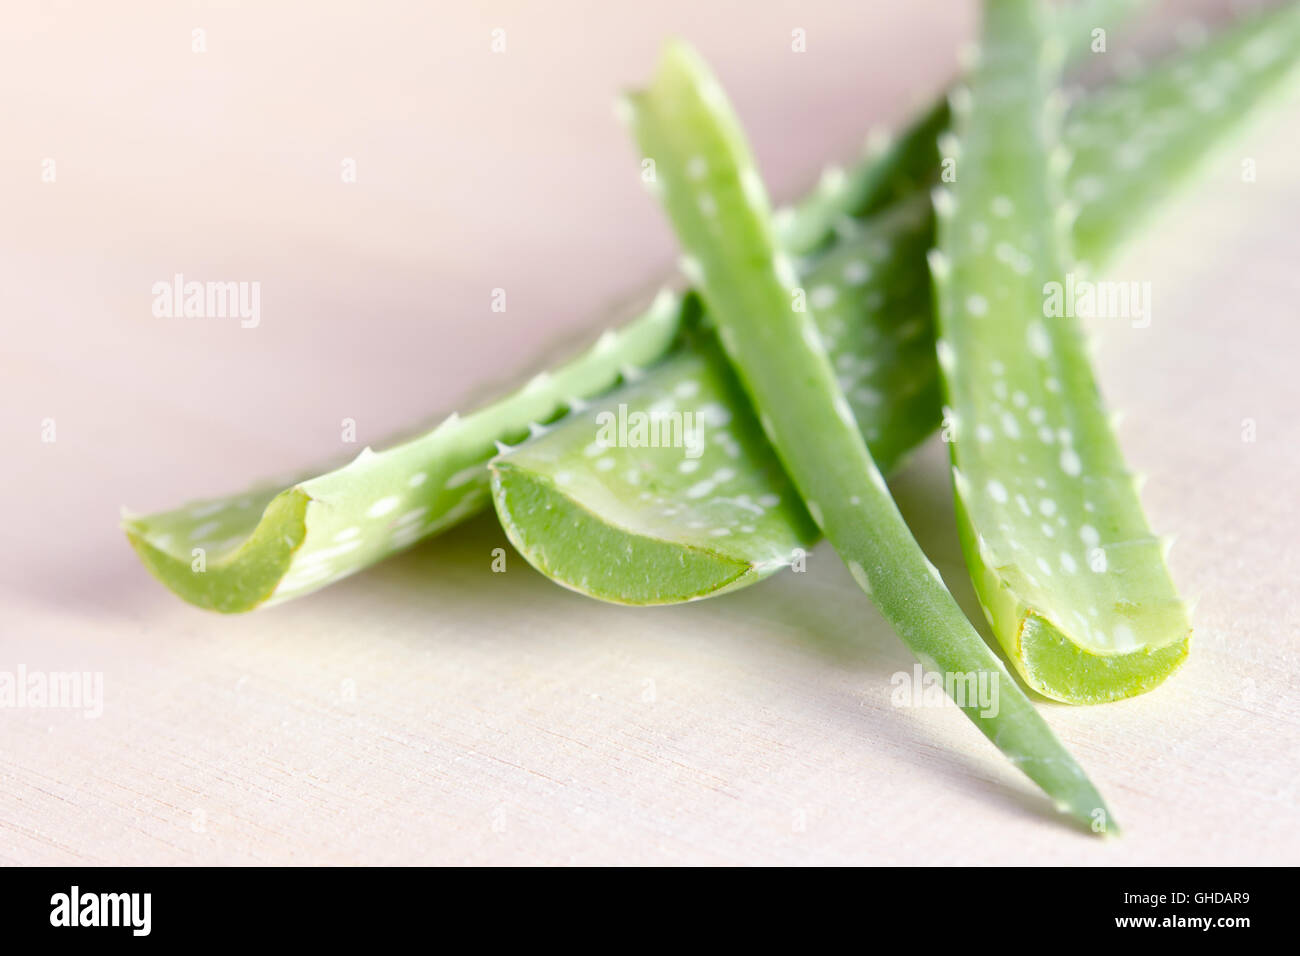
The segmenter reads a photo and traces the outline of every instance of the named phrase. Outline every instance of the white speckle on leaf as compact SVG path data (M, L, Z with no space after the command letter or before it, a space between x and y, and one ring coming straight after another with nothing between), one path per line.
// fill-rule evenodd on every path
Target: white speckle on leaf
M695 499L701 498L711 493L714 489L714 483L710 480L705 480L696 483L687 490L686 495L688 498Z
M1125 623L1121 623L1115 626L1112 637L1112 644L1115 649L1120 650L1131 650L1137 647L1138 643L1136 636L1131 627Z
M1045 358L1050 354L1051 346L1050 339L1043 324L1040 320L1034 320L1027 326L1027 343L1031 353L1040 358Z
M844 424L852 428L856 428L856 421L849 405L842 394L836 394L834 401L834 407L838 416Z
M842 276L844 281L852 285L859 285L867 281L871 275L871 269L868 263L856 260L850 262L845 265L842 271Z
M765 209L767 204L767 196L760 176L752 166L746 166L740 170L740 182L746 200L753 209Z
M1007 436L1013 439L1018 439L1021 433L1017 422L1013 414L1009 412L1003 412L1001 419L1001 423L1004 431Z
M943 283L948 279L951 273L951 266L950 261L944 253L937 249L931 249L927 254L927 259L932 274L936 282Z
M936 347L939 364L945 372L951 374L955 367L956 360L954 351L946 339L941 339L936 340Z
M195 541L200 541L205 539L211 535L219 526L219 522L215 521L208 521L197 526L190 532L190 540Z
M697 285L702 283L704 279L704 270L698 259L691 256L682 256L679 261L679 267L683 275L692 283Z
M819 309L829 308L837 301L838 293L834 286L828 285L818 285L812 289L810 297L813 307Z
M870 582L862 565L856 561L850 561L848 565L851 574L855 581L863 591L869 595L872 593Z
M799 275L792 259L784 253L778 253L774 258L773 266L778 279L784 287L793 289L799 285Z

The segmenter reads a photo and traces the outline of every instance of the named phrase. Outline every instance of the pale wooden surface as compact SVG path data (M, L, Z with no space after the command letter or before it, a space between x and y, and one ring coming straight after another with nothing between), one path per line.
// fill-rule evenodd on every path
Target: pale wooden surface
M0 861L8 863L815 863L1300 863L1297 547L1296 217L1300 212L1296 108L1218 159L1195 202L1179 207L1116 274L1153 282L1156 320L1146 331L1108 325L1098 364L1133 464L1151 476L1144 499L1159 530L1180 534L1172 564L1184 590L1201 598L1191 661L1156 694L1104 708L1042 707L1108 797L1127 834L1104 844L1064 828L1036 792L954 711L892 708L889 677L912 662L826 547L813 553L808 572L690 607L634 611L593 603L550 585L512 554L508 574L489 573L490 550L505 542L489 516L309 599L265 613L226 619L185 607L144 574L115 527L118 504L158 508L338 453L338 420L354 416L366 442L451 403L469 386L521 364L559 332L589 324L603 303L653 277L671 257L671 238L635 182L635 161L608 109L613 90L646 74L661 36L681 32L713 58L737 101L776 192L789 196L828 156L849 154L868 124L894 120L943 83L973 11L944 2L885 5L748 3L743 27L720 5L619 5L615 12L552 4L445 13L153 8L23 11L0 58L2 88L27 92L6 118L0 246L5 529L0 559L0 669L102 670L106 697L101 719L38 709L0 710ZM262 327L153 320L148 286L175 273L263 282ZM954 536L942 447L929 446L895 488L924 545L969 608L971 599ZM206 59L189 53L190 27L209 29ZM486 53L493 26L507 27L507 55ZM488 312L491 288L509 289L508 315ZM789 54L791 28L808 29L809 54ZM359 183L339 184L339 161L358 158ZM57 158L59 182L39 184L40 159ZM1240 183L1241 157L1257 159L1258 183ZM44 417L57 419L58 442L38 441ZM1257 441L1242 442L1242 419L1257 422Z

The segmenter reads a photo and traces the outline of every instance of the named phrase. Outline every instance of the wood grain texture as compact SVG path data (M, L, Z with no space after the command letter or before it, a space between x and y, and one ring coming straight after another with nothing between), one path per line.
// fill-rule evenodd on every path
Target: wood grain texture
M363 443L453 402L466 386L526 363L541 342L591 321L602 304L657 273L671 249L607 106L615 88L648 72L659 36L676 29L716 56L778 194L789 195L831 154L850 151L866 124L904 114L903 92L937 90L973 17L939 2L847 15L845 4L761 4L744 34L686 3L584 19L577 11L426 14L417 23L214 11L211 60L187 61L189 22L57 20L0 70L47 77L45 91L18 110L3 167L0 273L7 315L0 367L7 514L0 563L0 669L102 671L103 717L34 708L0 709L0 863L1060 863L1300 863L1299 549L1294 484L1300 465L1294 224L1300 209L1298 104L1212 163L1195 199L1176 209L1111 275L1153 283L1151 328L1100 322L1099 376L1112 405L1128 413L1120 435L1128 460L1151 477L1143 497L1157 530L1180 534L1171 562L1179 586L1200 598L1190 662L1155 694L1100 708L1041 707L1113 805L1126 835L1104 843L1073 833L956 710L892 707L890 677L913 663L825 546L811 554L807 571L690 607L633 610L598 604L552 586L510 552L506 574L491 573L492 548L509 546L488 517L303 601L246 617L222 618L182 605L145 575L115 527L117 506L159 507L338 453L339 419L354 416ZM944 448L929 445L895 484L905 514L960 601L975 610L954 532ZM152 319L149 283L175 273L263 281L265 308L260 329ZM512 30L505 65L479 54L496 15ZM446 89L475 82L482 109L444 103ZM809 58L790 62L789 30L809 28ZM340 157L361 157L356 187L336 184ZM506 317L488 311L491 288L510 290ZM59 158L58 184L39 183L39 161ZM44 417L56 418L58 442L39 441ZM1245 157L1256 160L1257 183L1240 181Z

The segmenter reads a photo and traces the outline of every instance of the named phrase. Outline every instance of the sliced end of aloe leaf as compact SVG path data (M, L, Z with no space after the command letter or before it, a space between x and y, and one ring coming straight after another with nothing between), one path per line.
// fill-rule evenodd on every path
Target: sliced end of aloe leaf
M1079 646L1047 619L1029 610L1022 621L1019 637L1022 672L1031 687L1048 697L1075 704L1090 704L1110 702L1144 693L1159 685L1186 660L1189 648L1189 637L1161 647L1143 647L1127 652L1097 654Z
M248 611L266 602L274 593L306 536L306 513L311 498L299 488L292 488L279 493L252 493L239 499L196 502L186 508L147 517L125 517L122 524L128 540L148 570L172 591L198 607L225 613Z
M1149 539L1072 556L1068 549L1041 559L1019 555L1004 562L993 553L993 546L974 529L959 492L957 510L963 548L984 613L1020 675L1031 688L1046 697L1073 704L1096 704L1127 698L1154 689L1182 664L1188 654L1191 630L1187 607L1162 585L1169 578L1158 539ZM1094 589L1091 582L1071 582L1073 576L1097 574L1105 561L1105 573L1142 578L1153 583L1144 599L1137 599L1133 591Z
M754 582L791 563L795 550L816 540L817 532L767 444L728 368L712 346L702 343L669 359L643 380L625 388L492 463L493 492L498 514L514 546L541 572L574 591L614 602L638 605L674 603L713 595Z
M742 585L742 579L763 577L764 571L752 563L691 542L670 540L614 526L605 514L598 516L579 500L555 485L554 480L506 461L493 464L493 491L499 516L512 544L530 563L550 579L586 596L621 604L646 605L673 603L718 594Z

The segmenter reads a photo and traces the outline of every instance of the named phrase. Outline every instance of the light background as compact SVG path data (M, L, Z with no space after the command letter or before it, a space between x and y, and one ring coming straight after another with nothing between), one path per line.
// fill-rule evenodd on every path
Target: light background
M1300 112L1294 102L1209 166L1197 189L1115 273L1153 282L1155 317L1149 330L1107 325L1097 363L1132 464L1151 476L1144 499L1157 530L1180 534L1172 565L1182 589L1201 598L1191 661L1155 694L1102 708L1041 707L1108 798L1127 833L1120 841L1095 841L1063 827L1042 798L956 711L891 708L889 678L912 660L824 545L807 571L693 606L639 611L596 604L552 586L512 553L507 575L489 574L490 551L505 539L489 516L303 601L227 619L185 606L145 574L116 527L119 505L146 512L338 455L340 419L354 417L363 444L455 405L466 392L527 365L556 339L598 323L606 305L662 274L675 257L668 228L638 184L636 158L610 111L614 92L647 76L663 36L685 35L714 63L746 123L773 193L792 198L830 158L851 159L871 125L894 125L943 87L976 20L969 2L659 3L16 3L7 8L0 57L4 149L0 149L0 432L5 513L0 551L0 669L103 671L105 715L0 709L0 863L611 862L638 863L1300 863L1296 473ZM931 444L894 486L904 510L950 586L973 607L955 535L943 446ZM152 318L150 285L173 275L262 282L262 324ZM494 287L508 289L508 314L489 311ZM808 53L790 53L792 28L807 30ZM1240 182L1243 156L1257 160L1258 183ZM492 28L506 29L507 53L489 53ZM356 158L359 182L341 183L343 158ZM190 52L194 27L206 29L208 53ZM56 159L57 183L39 181L44 158ZM57 443L39 441L46 417L57 419ZM1242 442L1243 419L1257 422L1257 441Z

